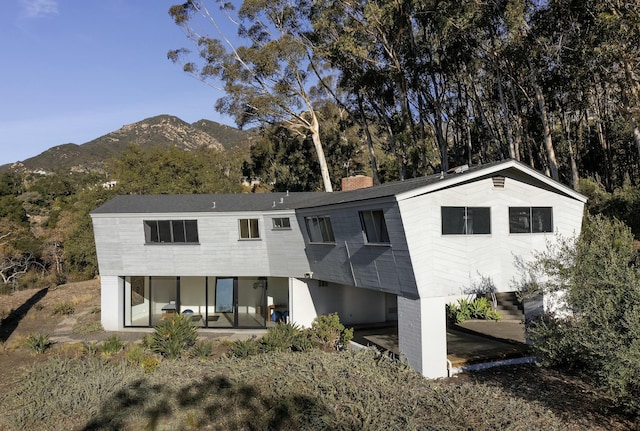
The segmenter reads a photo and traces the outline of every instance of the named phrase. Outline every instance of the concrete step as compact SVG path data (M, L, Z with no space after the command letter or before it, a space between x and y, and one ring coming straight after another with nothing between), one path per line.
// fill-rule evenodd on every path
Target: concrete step
M500 292L495 294L497 304L496 311L502 315L503 320L524 320L524 308L522 304L518 299L515 292Z

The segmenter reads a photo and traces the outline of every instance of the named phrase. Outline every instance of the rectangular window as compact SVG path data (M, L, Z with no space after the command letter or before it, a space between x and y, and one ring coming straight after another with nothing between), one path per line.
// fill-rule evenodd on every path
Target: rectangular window
M383 211L381 210L371 210L367 211L360 211L359 214L362 228L366 238L367 243L386 244L390 242Z
M553 232L553 226L552 207L509 207L509 227L510 233L536 233Z
M442 235L462 235L491 234L491 220L489 207L441 207L442 227Z
M198 235L197 220L144 220L145 243L149 244L156 243L198 243Z
M306 227L310 242L325 243L335 242L335 240L330 218L327 216L313 216L311 217L305 217Z
M239 219L240 235L240 239L259 239L258 219Z
M273 225L273 229L289 229L291 228L290 223L290 219L287 217L283 218L273 218L272 221Z

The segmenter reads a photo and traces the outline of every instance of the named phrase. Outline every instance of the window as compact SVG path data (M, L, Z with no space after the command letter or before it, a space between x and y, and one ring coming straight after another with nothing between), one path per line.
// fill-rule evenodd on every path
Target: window
M272 221L273 225L273 229L289 229L291 228L290 223L290 219L288 218L273 218Z
M240 239L259 239L258 219L239 219L240 235Z
M335 240L330 218L326 216L313 216L311 217L305 217L306 226L310 242L323 243L334 242Z
M490 207L441 207L442 225L442 235L462 235L491 234L491 228Z
M362 228L368 243L388 243L390 242L383 212L382 210L370 210L368 211L360 211L359 214Z
M552 207L509 207L509 229L510 233L534 233L553 232L553 226Z
M147 244L156 243L199 243L198 235L197 220L147 220L142 223L144 223L145 241Z

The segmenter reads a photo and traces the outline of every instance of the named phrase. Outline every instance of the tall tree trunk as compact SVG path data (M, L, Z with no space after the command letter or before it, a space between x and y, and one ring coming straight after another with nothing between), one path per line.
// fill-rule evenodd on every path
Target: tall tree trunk
M623 89L624 95L623 99L625 102L625 111L629 119L633 132L633 136L636 146L638 153L640 159L640 130L632 108L630 105L628 94L623 85ZM634 100L638 101L638 92L637 90L638 86L634 82L632 71L629 62L625 62L625 77L628 84L629 88L631 88L631 94Z
M323 148L320 137L318 120L315 111L310 111L312 119L309 129L311 133L312 139L317 155L318 161L320 166L323 183L325 192L332 192L333 189L327 165Z
M578 189L579 179L578 170L576 161L575 156L573 138L572 140L570 125L566 112L563 110L561 113L561 121L565 137L567 141L570 163L572 184L572 188L576 190Z
M366 136L367 146L374 185L379 185L380 183L377 165L377 162L374 150L373 140L371 135L366 117L366 115L362 101L362 97L358 91L357 99L358 97L358 106L360 113L361 122L361 126Z
M515 89L513 83L510 86L511 98L513 102L513 106L515 111L516 133L514 144L515 150L516 156L517 154L516 160L521 160L521 149L524 144L523 131L522 114L520 105L517 99ZM524 156L524 152L522 155Z
M503 88L502 83L502 74L498 69L498 88L499 98L503 114L503 120L505 135L509 151L509 157L515 160L519 160L518 154L516 148L512 135L511 126L509 119L509 110L505 100Z
M533 84L542 123L544 135L544 146L546 153L546 157L551 176L554 180L559 181L558 165L552 140L551 127L543 93L541 88L535 81Z

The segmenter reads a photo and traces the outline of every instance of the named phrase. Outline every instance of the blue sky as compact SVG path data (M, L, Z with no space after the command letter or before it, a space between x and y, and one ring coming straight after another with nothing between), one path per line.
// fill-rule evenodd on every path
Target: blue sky
M3 60L0 75L0 165L26 159L54 146L67 143L82 144L129 124L160 114L171 114L191 123L203 118L234 125L229 118L220 117L214 109L215 100L222 94L185 73L166 58L167 50L191 46L182 29L175 25L168 13L169 6L183 2L179 0L4 0L0 19L0 45Z

